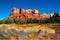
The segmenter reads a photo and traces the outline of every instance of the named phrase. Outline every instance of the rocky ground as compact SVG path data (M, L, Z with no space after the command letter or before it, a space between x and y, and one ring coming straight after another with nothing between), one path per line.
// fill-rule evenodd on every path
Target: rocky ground
M56 27L59 26L60 26L60 24L0 24L0 40L60 40L60 35L59 37L60 34L58 33L56 33ZM58 31L60 32L59 29Z

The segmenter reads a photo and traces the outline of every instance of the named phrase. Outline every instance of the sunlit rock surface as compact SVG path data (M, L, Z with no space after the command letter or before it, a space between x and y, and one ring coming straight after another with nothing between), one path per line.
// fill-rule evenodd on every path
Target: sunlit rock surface
M50 18L51 17L49 13L49 15L45 14L47 15L40 15L39 11L35 9L28 9L26 10L24 9L12 8L10 12L10 16L7 18L12 19L10 18L17 19L19 18L24 19L31 19L29 18L34 19L41 19Z

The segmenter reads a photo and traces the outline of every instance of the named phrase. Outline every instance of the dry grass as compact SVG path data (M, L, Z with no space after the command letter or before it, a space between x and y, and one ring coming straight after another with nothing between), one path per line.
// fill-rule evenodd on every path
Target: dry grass
M50 29L57 25L60 25L60 24L0 24L0 28L1 27L9 28L7 27L17 28L22 30L27 29L31 29L29 30L35 29L35 30L40 28L41 29L45 29L49 30L49 29L51 30L47 32L55 32L55 29ZM37 34L33 35L31 35L31 38L30 36L29 40L34 40L35 38L39 38L39 35ZM53 34L49 34L48 38L50 39L50 38L55 36L55 34L51 35ZM40 39L42 40L46 40L46 38L44 37L42 38ZM9 38L12 40L16 38L14 37ZM27 34L27 39L25 40L28 40L28 35ZM26 37L26 36L25 35L25 37Z

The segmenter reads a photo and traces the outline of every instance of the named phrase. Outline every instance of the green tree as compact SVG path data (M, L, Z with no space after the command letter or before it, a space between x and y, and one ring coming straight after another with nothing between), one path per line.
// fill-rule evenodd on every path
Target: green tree
M33 23L39 23L39 20L37 19L33 19Z
M7 24L13 24L14 22L14 20L12 19L6 19L5 22Z
M33 19L29 19L28 18L27 23L33 23Z

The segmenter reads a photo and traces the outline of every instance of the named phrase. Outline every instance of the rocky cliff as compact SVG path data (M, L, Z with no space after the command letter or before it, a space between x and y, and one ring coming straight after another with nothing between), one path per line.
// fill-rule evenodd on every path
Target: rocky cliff
M40 14L39 14L38 10L33 10L31 9L27 10L15 8L14 8L10 10L12 11L11 12L9 18L22 18L26 19L33 18L31 19L40 18Z
M40 12L39 14L38 10L29 9L27 10L15 8L12 8L10 14L9 18L13 18L16 19L20 18L25 19L31 19L29 18L34 19L40 19L49 18L51 16L49 15L40 15Z

